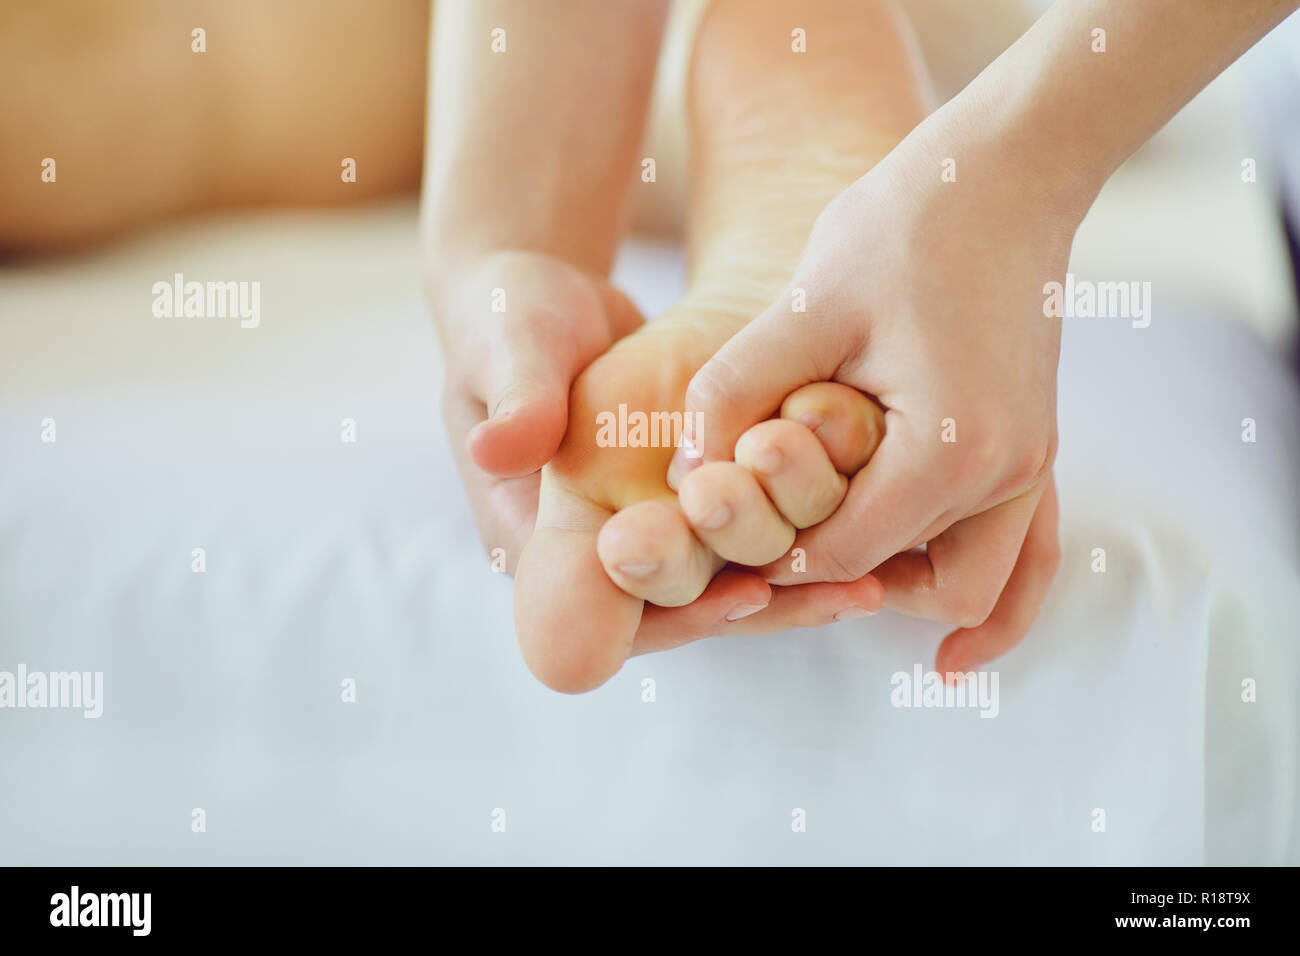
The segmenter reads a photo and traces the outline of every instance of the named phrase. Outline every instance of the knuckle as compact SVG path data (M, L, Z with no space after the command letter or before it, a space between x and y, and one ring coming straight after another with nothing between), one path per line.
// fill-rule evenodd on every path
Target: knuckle
M738 462L745 458L753 458L771 450L794 452L802 450L801 440L808 430L796 422L783 419L769 419L747 428L736 441L735 458Z
M699 412L707 416L716 416L724 413L730 401L728 396L733 393L738 382L738 378L734 369L720 356L715 356L697 371L688 384L686 395L686 407L688 411Z
M1045 541L1036 550L1032 558L1053 578L1059 570L1063 560L1063 550L1060 542L1059 535L1054 534L1049 541Z
M997 441L976 428L971 428L979 436L965 442L959 441L953 444L953 452L939 456L939 473L950 488L963 488L986 485L990 474L994 473L996 463L1000 457Z
M1013 497L1040 481L1054 464L1058 441L1055 428L1048 424L1021 427L1009 424L1013 419L1012 414L982 414L977 417L968 414L957 419L959 439L951 445L952 453L941 455L943 473L951 483L992 488L992 494L998 501Z
M552 281L542 285L525 287L527 296L518 310L507 313L507 326L543 327L549 330L567 328L574 324L571 320L575 317L586 319L601 313L601 303L598 295L588 282L576 275L562 274Z
M974 628L984 623L992 614L1000 595L999 591L982 584L972 583L942 588L939 593L939 604L946 619L957 626L965 628Z
M1030 486L1038 472L1041 457L1031 449L1024 449L1011 453L1003 470L1003 476L997 487L998 497L1017 495Z
M856 231L860 218L860 214L852 196L846 192L842 192L826 205L815 218L811 235L815 239L833 242L840 239L844 233Z
M837 583L844 583L858 580L869 572L870 568L863 566L864 562L857 554L850 555L847 561L833 551L829 551L821 555L819 562L821 572L819 576L822 580Z
M1052 467L1056 450L1056 436L1045 432L1027 437L1023 434L1009 437L998 445L1006 450L996 457L999 465L990 467L988 473L1000 476L994 486L994 496L1000 500L1017 496L1040 481Z
M1027 488L1039 480L1049 466L1050 451L1048 439L1035 439L1017 455L1013 458L1010 477L1019 484L1021 489Z

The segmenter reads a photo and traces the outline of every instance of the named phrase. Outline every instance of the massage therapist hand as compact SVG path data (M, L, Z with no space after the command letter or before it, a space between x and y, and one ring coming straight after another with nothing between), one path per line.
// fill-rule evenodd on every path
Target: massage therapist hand
M539 4L518 0L442 0L437 4L430 135L422 210L424 283L443 347L447 372L443 406L448 434L484 546L514 574L526 542L535 536L541 467L555 456L568 429L575 379L645 323L633 305L607 278L625 221L666 3L662 0L631 0L617 4L562 0ZM877 610L882 591L874 579L773 589L753 572L729 567L712 578L699 598L681 607L646 606L635 629L635 652L660 649L719 633L753 634L824 623L850 605ZM643 355L639 377L655 380L688 357L623 348L620 355ZM809 221L838 185L816 198L802 223L778 221L777 234L798 230L784 273L793 265ZM730 6L729 20L755 20L749 3ZM682 373L677 405L688 377L712 351L709 347ZM499 28L510 52L493 53L487 43ZM582 418L581 435L594 435L595 421ZM561 630L572 631L573 615L565 612ZM565 598L571 579L549 598ZM564 561L589 556L576 552L557 556ZM590 602L578 619L591 622ZM737 324L756 307L748 302Z
M593 275L558 258L522 250L497 250L462 261L449 254L441 255L426 282L431 307L447 359L442 408L448 437L485 550L496 556L498 548L511 574L536 521L540 469L554 454L567 430L569 389L583 368L645 322L634 305L602 276Z
M484 546L490 553L500 548L511 573L532 530L537 510L539 469L554 455L567 427L569 389L580 371L644 321L635 308L606 278L622 235L665 16L666 0L635 0L616 6L566 0L541 5L514 0L448 0L436 3L421 228L424 286L447 360L443 418ZM607 58L590 57L590 49L604 50Z
M787 557L765 569L772 583L852 580L870 572L885 586L888 607L961 626L940 653L939 672L973 669L996 655L1022 634L1041 602L1059 561L1051 468L1056 447L1055 391L1060 322L1043 316L1042 285L1064 276L1072 230L1066 222L1042 215L1044 198L1010 183L999 190L995 159L962 158L956 183L940 181L943 152L915 133L877 167L834 200L818 220L794 278L783 297L722 347L689 384L686 410L704 414L699 444L706 460L726 459L739 433L772 413L787 393L809 381L836 380L874 396L886 408L885 437L832 519L801 533L794 544L806 552L806 574L795 573ZM1015 568L1015 583L995 618L990 617Z
M787 557L764 569L769 581L850 580L871 571L885 586L887 607L959 625L939 648L936 671L968 671L994 659L1026 634L1060 561L1052 467L1057 444L1055 385L1061 322L1044 314L1044 286L1063 279L1075 230L1109 174L1202 86L1298 5L1294 0L1242 0L1229 6L1207 0L1159 0L1121 6L1098 0L1059 0L1044 17L958 96L920 124L890 155L832 202L817 221L794 279L780 298L732 339L694 376L686 396L688 422L704 416L696 443L706 461L725 460L742 431L773 413L787 393L810 381L835 380L873 395L886 409L886 437L833 516L794 541L806 554L806 574L795 574Z

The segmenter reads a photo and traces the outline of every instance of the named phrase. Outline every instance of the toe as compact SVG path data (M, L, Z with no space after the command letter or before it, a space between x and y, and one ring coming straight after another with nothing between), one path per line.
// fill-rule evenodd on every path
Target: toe
M597 546L600 561L610 579L629 594L664 607L678 607L692 602L703 593L714 573L722 567L723 561L706 547L693 533L679 505L666 499L635 503L614 514L600 531Z
M763 611L771 601L774 589L754 573L734 568L729 568L720 572L711 582L699 599L684 607L669 608L646 604L633 650L634 655L670 649L704 638L726 633L739 621L745 620Z
M618 588L606 574L596 553L597 536L609 513L543 483L541 495L542 512L537 526L524 548L517 565L514 598L515 626L522 655L531 672L548 687L566 693L579 693L596 688L613 676L629 656L644 606L642 601Z
M681 507L699 539L722 558L739 564L760 566L778 558L788 550L795 537L795 528L782 517L753 474L741 465L733 462L717 462L701 466L684 477L679 492Z

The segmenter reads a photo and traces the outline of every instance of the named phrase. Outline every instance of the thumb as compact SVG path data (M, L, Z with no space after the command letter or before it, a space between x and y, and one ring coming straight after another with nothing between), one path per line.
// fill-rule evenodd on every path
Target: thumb
M487 402L489 417L473 428L467 438L470 458L481 469L499 477L516 477L537 471L553 456L563 437L567 422L567 395L570 382L576 373L553 356L533 354L515 357L491 391Z
M685 397L685 433L694 447L695 462L731 460L736 442L747 428L774 415L788 394L807 383L830 380L843 361L829 330L829 316L794 310L789 292L722 346L692 378ZM684 455L679 454L673 463L676 469Z
M569 390L577 375L624 333L642 322L634 306L619 291L603 284L583 295L524 310L521 321L508 326L485 370L481 392L489 416L471 431L467 440L471 459L481 469L499 477L516 477L537 471L554 456L566 432Z

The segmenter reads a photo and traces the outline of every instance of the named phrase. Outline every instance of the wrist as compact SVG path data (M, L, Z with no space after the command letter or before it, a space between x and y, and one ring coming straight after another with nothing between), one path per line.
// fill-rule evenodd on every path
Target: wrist
M508 310L528 321L556 322L577 329L594 320L603 327L602 315L619 312L625 302L605 279L553 256L527 249L505 248L481 249L453 243L445 255L438 252L436 246L427 246L422 275L425 295L444 345L452 350L467 339L474 341L484 333L499 335L504 327L488 318L500 319Z
M580 224L564 218L560 211L532 217L521 211L496 214L486 207L471 215L460 207L464 204L444 205L426 198L421 212L419 240L425 271L458 273L474 263L495 255L520 253L549 258L595 276L608 276L617 248L617 234L605 235L606 230L585 228Z
M960 92L931 115L907 138L919 140L941 160L951 158L967 179L987 189L1010 207L1045 212L1073 234L1105 183L1127 155L1124 123L1112 116L1099 127L1089 111L1081 109L1080 89L1087 89L1093 62L1059 48L1061 28L1047 15Z
M979 210L990 228L1014 229L1027 239L1067 247L1110 173L1109 167L1080 150L1063 148L1052 129L1038 122L1031 110L1022 110L1013 102L987 95L984 89L969 88L919 125L886 161L925 178L921 187L946 205L958 196Z

